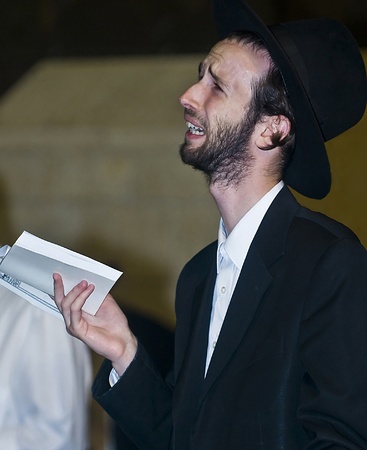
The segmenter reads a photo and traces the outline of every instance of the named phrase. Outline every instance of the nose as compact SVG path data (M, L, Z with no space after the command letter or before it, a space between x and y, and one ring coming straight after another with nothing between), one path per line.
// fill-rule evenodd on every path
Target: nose
M199 83L195 83L182 94L179 99L181 105L186 109L198 110L200 107L201 98L200 91Z

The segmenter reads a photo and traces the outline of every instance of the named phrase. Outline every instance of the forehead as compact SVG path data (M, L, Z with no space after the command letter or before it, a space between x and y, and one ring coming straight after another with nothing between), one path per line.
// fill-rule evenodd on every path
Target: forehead
M223 40L214 46L208 55L204 62L204 65L209 65L215 73L219 76L229 80L234 77L238 77L246 81L250 81L254 76L258 77L268 69L269 65L269 59L265 52L253 49L252 46L244 44L238 43L232 40Z

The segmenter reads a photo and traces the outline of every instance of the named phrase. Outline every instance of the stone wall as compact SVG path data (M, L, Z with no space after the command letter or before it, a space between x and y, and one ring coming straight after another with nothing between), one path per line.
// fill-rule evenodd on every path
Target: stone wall
M176 278L183 263L203 245L216 237L217 213L202 177L181 163L177 152L185 131L182 109L178 101L179 95L195 77L200 56L179 58L139 58L108 60L45 61L36 67L0 103L0 151L3 163L0 169L2 188L1 216L3 221L2 240L10 243L24 229L43 238L84 253L123 270L124 274L119 285L117 298L135 308L141 308L167 324L173 326L173 295Z

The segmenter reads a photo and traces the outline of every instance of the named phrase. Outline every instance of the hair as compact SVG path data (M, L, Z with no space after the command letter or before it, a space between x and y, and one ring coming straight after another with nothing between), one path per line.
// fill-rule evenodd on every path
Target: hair
M281 154L279 162L279 169L283 174L291 159L295 142L295 121L293 109L280 71L272 59L266 46L260 37L254 33L246 31L230 33L226 39L230 40L242 45L247 45L257 52L264 52L270 61L270 66L268 71L259 78L254 80L252 86L252 97L248 109L246 113L251 120L254 126L264 118L268 116L282 115L288 118L290 122L290 132L282 140L280 135L276 134L272 135L272 145L262 148L264 150L270 150L277 147L281 147Z

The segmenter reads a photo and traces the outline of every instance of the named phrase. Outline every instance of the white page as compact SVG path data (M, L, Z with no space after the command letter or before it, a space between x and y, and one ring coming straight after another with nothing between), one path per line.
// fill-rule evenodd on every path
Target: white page
M20 281L49 295L53 295L53 273L57 272L62 276L66 294L83 279L95 285L95 289L84 305L83 310L94 315L105 297L122 273L112 268L87 257L52 243L43 240L24 231L0 263L0 271Z

